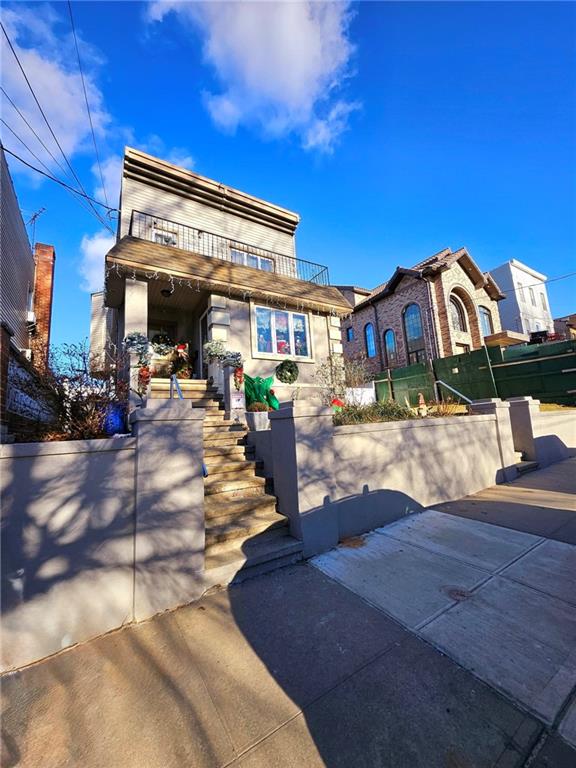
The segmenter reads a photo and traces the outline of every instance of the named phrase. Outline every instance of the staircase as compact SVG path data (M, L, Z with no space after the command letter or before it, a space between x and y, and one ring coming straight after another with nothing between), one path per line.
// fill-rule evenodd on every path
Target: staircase
M207 586L237 582L296 561L302 558L302 543L289 535L287 519L276 512L277 499L273 494L273 480L262 475L262 463L255 460L254 449L246 445L246 427L226 419L222 395L205 380L178 380L184 398L193 400L193 406L206 408L204 427L204 461L208 470L204 483L205 534L205 577ZM153 378L150 383L150 397L156 399L170 399L170 380Z

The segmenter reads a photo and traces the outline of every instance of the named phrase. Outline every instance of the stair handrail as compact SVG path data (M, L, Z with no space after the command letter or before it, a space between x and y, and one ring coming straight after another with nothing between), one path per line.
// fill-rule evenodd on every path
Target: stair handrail
M182 391L176 375L177 374L172 374L170 378L170 399L173 399L173 391L175 387L179 399L184 399Z

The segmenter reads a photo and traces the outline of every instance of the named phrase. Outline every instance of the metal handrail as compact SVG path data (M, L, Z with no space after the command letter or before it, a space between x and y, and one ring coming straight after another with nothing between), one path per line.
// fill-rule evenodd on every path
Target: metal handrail
M184 399L183 394L176 375L172 374L170 378L170 399L173 399L173 392L175 387L179 399Z
M321 285L329 285L329 272L326 266L264 249L241 241L225 237L209 231L203 230L144 212L132 210L129 232L131 236L170 247L175 247L192 252L233 263L244 264L232 258L232 250L246 254L246 266ZM258 258L259 267L253 267L248 263L248 254ZM160 242L164 233L164 242ZM261 259L265 259L265 266Z
M461 393L457 390L441 380L436 380L434 385L441 385L445 387L453 393L465 401L470 405L473 401ZM438 395L439 397L439 392Z

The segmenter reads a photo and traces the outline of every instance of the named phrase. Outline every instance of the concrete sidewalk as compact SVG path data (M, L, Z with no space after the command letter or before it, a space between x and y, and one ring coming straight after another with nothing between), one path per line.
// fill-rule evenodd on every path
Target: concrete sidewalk
M569 729L576 716L568 695L548 727L517 698L517 702L442 653L414 632L433 625L420 597L407 607L403 624L308 564L299 564L207 596L197 603L71 649L3 678L3 767L45 768L195 768L233 766L253 768L356 768L520 768L574 768L576 753L556 731L560 721ZM514 567L552 542L519 532L499 545L498 527L481 525L482 533L467 537L468 549L457 565L473 575L463 588L474 591L479 573L485 581L500 578L520 589L529 589L521 572L514 579L492 575L492 571ZM449 556L440 552L450 543L438 537L415 543L421 532L412 530L412 543L380 534L370 534L404 549L416 547L432 562ZM466 605L458 578L441 582L455 606ZM543 643L533 653L557 659L563 648ZM569 605L564 594L544 599ZM555 614L553 618L565 629L565 617ZM466 523L463 519L444 515L445 520ZM392 594L397 588L390 580L386 590Z

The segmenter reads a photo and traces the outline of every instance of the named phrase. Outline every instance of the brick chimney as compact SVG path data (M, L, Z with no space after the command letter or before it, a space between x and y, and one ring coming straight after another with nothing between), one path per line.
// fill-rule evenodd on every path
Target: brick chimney
M33 362L36 367L42 368L47 364L48 360L50 337L53 292L53 283L55 259L54 246L36 243L34 252L35 264L34 297L34 304L33 309L36 316L36 328L31 340L31 346L33 353Z

